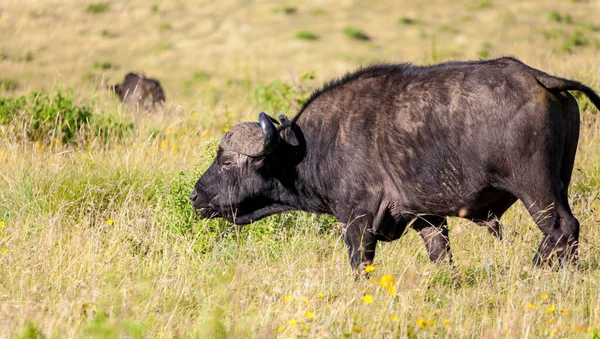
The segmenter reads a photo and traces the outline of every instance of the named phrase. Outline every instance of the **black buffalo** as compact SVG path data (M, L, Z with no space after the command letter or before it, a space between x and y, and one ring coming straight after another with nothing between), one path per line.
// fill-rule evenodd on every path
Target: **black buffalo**
M109 89L113 90L119 97L122 102L129 105L139 105L146 109L151 109L158 105L162 105L165 100L164 92L158 80L147 78L143 75L131 72L125 76L123 83L109 86Z
M487 61L453 62L424 67L412 66L407 64L370 66L333 81L314 92L292 121L286 120L278 129L265 113L259 113L258 123L246 122L237 124L223 137L215 160L197 182L190 197L194 206L203 217L221 217L238 224L247 224L273 214L293 210L333 214L342 225L352 267L359 270L373 260L377 241L397 240L408 228L415 229L424 240L431 260L451 260L446 216L458 216L488 227L494 235L501 236L499 220L505 211L518 200L522 201L545 236L533 260L538 266L557 256L561 265L576 260L580 227L569 206L567 196L579 135L580 114L576 100L567 90L583 91L599 109L600 98L589 88L577 82L551 76L510 57Z

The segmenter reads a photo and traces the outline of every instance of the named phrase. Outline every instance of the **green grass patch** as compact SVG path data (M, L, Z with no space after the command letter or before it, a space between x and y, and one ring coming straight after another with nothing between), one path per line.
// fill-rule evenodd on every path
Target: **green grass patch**
M164 22L159 25L159 31L161 31L162 32L171 30L171 26L170 23Z
M580 30L576 30L576 31L566 37L562 45L562 50L566 52L570 52L577 48L586 46L590 44L590 40L586 37L584 32Z
M131 129L132 125L124 125L114 122L108 118L93 118L91 105L79 105L75 103L71 93L67 92L56 91L53 95L45 92L34 92L30 93L28 97L23 96L11 98L0 98L0 123L15 128L14 133L24 130L26 135L30 140L42 143L51 144L55 139L67 143L75 142L76 136L80 131L86 130L95 136L107 138L112 135L122 136L126 132Z
M18 88L19 86L18 82L16 80L4 78L0 78L0 91L12 91Z
M486 42L482 44L477 54L479 58L483 59L487 59L489 56L490 52L491 44Z
M110 9L110 3L108 2L100 2L98 3L93 3L88 5L85 9L87 13L95 14L99 14L104 13Z
M305 30L301 30L296 33L296 38L300 40L306 40L311 41L318 40L318 35L310 31Z
M349 26L345 28L344 27L343 33L349 38L360 41L367 41L371 39L367 34L360 30L354 27Z
M399 24L402 25L412 25L418 22L414 19L406 16L402 16L398 21Z
M109 70L113 68L113 63L108 61L94 61L93 66L92 64L93 69L100 70Z

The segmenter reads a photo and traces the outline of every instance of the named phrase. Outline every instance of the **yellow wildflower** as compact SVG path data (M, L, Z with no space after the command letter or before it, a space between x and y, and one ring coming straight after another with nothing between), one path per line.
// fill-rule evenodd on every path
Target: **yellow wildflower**
M295 326L297 323L297 321L293 319L289 321L289 325L291 326Z
M0 227L4 227L5 226L5 222L4 221L0 221Z
M281 332L280 333L284 331L284 327L283 326L279 326L281 327L278 327L277 332Z
M551 333L552 335L556 335L558 333L558 329L554 329Z
M427 323L424 319L420 318L418 318L416 322L418 325L424 329L427 329L428 328L428 324Z
M395 285L394 287L393 285L389 287L388 290L389 291L391 295L395 297L396 296Z
M362 329L359 327L355 327L351 329L351 333L360 333Z
M303 302L305 303L309 303L309 300L308 299L304 299Z
M110 226L111 225L113 225L114 221L115 220L109 219L106 221L106 224Z
M548 298L548 294L545 293L541 295L541 299L544 300Z
M581 330L581 328L577 325L575 325L574 328L575 331L580 332Z
M368 294L363 297L363 302L367 304L371 304L373 301L373 297L369 294Z
M556 319L552 319L548 320L548 322L553 324L556 323Z
M369 284L373 285L376 284L377 284L377 280L376 280L372 278L370 279L369 280Z
M284 301L286 302L290 302L292 299L292 297L288 295L284 296Z
M393 285L394 285L395 281L394 277L389 275L383 275L385 276L381 276L379 284L384 287L388 288Z
M393 315L391 318L391 321L396 322L398 321L398 319L397 315Z
M530 304L532 303L528 304L527 303L526 308L531 309L533 309L537 306L534 304Z
M165 141L161 141L160 146L160 148L164 148L168 147L168 143Z
M2 253L4 255L6 255L8 253L8 249L4 249Z
M569 314L569 312L564 310L562 312L561 310L561 315L565 316Z
M310 312L306 312L306 318L310 319L314 317L314 313L309 311Z
M556 312L556 309L552 304L549 308L548 306L547 313L549 314L554 312L555 310Z
M368 273L375 271L375 267L372 265L367 265L365 268L365 272Z
M450 327L450 322L447 320L443 320L443 324L447 327Z
M325 294L321 292L319 292L318 295L318 297L322 297L321 298L325 296Z

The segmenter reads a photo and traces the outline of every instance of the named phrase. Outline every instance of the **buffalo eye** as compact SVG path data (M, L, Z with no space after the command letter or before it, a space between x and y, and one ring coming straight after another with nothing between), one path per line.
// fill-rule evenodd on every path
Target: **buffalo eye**
M221 164L222 169L227 170L231 169L232 165L233 165L232 161L228 160L225 160L222 164L222 166Z

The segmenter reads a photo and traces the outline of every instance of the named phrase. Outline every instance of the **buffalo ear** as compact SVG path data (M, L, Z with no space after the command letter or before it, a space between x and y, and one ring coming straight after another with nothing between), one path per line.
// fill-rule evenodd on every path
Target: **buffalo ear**
M279 133L273 122L274 119L269 116L266 113L262 112L258 116L258 121L260 126L263 133L263 149L261 153L264 157L265 156L273 152L277 147L279 143L280 139Z
M287 127L291 125L292 122L291 121L287 116L283 114L279 114L278 117L281 123L281 127L282 129Z

